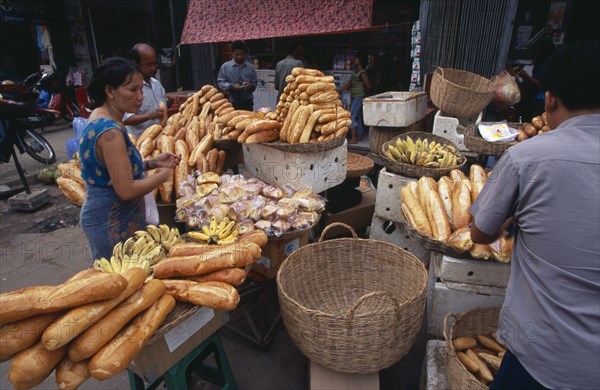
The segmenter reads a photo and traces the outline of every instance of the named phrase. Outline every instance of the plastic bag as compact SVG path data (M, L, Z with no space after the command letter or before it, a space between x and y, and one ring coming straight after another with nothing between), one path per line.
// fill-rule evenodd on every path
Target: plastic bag
M146 221L148 224L157 225L159 224L159 215L156 200L153 193L151 192L146 194L144 198L145 202L145 209Z
M502 111L519 102L521 98L519 87L514 77L504 70L500 74L495 77L495 92L491 102L493 107L497 112Z
M501 122L480 122L478 125L478 129L481 135L486 141L491 142L507 142L512 141L518 136L518 132L516 129L512 128L507 125L506 121Z

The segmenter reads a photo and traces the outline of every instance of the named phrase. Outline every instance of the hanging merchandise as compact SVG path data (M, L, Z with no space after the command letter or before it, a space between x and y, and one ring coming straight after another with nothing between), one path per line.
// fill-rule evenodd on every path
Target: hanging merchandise
M411 35L411 58L413 58L413 63L412 67L411 80L409 90L410 91L421 88L420 72L421 40L421 36L420 21L417 20L413 25Z

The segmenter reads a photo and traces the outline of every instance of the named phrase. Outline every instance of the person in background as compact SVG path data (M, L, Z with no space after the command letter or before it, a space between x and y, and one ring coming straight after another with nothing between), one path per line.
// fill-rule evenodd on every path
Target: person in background
M364 130L362 124L362 103L366 93L370 91L371 88L367 72L365 68L368 62L368 56L364 53L358 53L354 61L354 72L348 82L342 87L341 91L349 89L351 90L351 102L350 109L352 122L350 130L351 134L351 139L347 142L350 144L355 144L363 139Z
M521 68L516 71L516 74L529 84L528 90L530 91L531 95L527 100L527 104L529 109L527 115L528 120L533 117L542 114L544 110L544 92L542 89L539 81L543 73L544 69L545 63L550 56L555 50L555 46L551 40L548 39L541 42L536 52L533 65L532 75L529 75L525 70Z
M288 53L287 57L276 64L274 81L275 87L278 91L277 100L275 101L279 102L282 93L287 83L285 80L288 75L291 74L292 69L296 67L304 67L303 63L299 58L303 56L304 46L300 43L291 40L286 43L286 52Z
M164 113L160 106L161 102L166 105L167 101L165 91L160 82L155 77L158 65L156 52L150 44L142 43L137 43L131 49L129 54L133 62L139 66L143 75L143 102L139 110L134 113L129 112L125 114L123 119L128 133L138 138L147 127L159 123L163 117Z
M173 170L179 162L180 158L170 153L163 153L153 159L143 160L137 149L128 136L122 121L125 112L138 112L143 102L142 90L143 74L136 64L123 58L114 57L106 60L97 70L90 82L87 91L94 108L80 139L79 152L82 173L81 175L86 184L87 195L80 213L80 223L90 245L92 259L110 258L115 244L132 236L136 230L144 229L146 225L144 196L164 182L173 175ZM150 177L145 177L144 171L157 168L157 173Z
M257 74L254 66L246 61L247 52L247 48L244 42L240 41L236 41L232 42L233 59L224 63L220 68L217 79L218 88L228 93L230 101L236 110L244 110L253 111L253 93L257 85Z
M551 132L509 148L501 157L480 194L472 206L471 238L474 243L488 244L496 240L508 226L516 224L516 236L512 255L511 272L499 321L497 337L508 348L491 389L600 389L600 227L600 46L599 41L577 43L559 48L546 62L540 83L545 95L545 108Z

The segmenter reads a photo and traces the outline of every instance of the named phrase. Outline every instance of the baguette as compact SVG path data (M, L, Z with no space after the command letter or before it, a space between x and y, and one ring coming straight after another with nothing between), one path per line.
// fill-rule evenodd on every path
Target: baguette
M203 282L216 281L226 283L233 286L238 286L243 283L247 276L247 272L243 269L239 268L230 268L216 271L203 275L192 276L186 277L186 279L197 282Z
M310 135L318 119L321 115L322 114L318 111L314 111L309 117L302 131L301 131L298 143L305 143L309 141L310 137ZM312 110L312 106L310 109Z
M479 195L485 184L484 182L478 181L474 181L476 182L471 182L472 187L471 188L471 197L473 204Z
M198 121L196 116L188 126L185 135L185 140L188 146L189 150L194 150L198 144L199 143L198 134L198 129L197 127Z
M32 317L16 322L7 324L0 326L0 362L8 360L15 354L31 346L38 341L48 326L59 317L59 313L52 313L48 314L44 314Z
M217 161L218 157L218 149L214 148L210 150L209 151L206 156L208 163L208 170L211 172L215 172L216 170Z
M154 304L141 314L136 317L131 324L124 329L99 351L93 357L89 363L89 369L92 376L98 380L106 380L125 370L130 363L142 349L158 328L175 306L175 301L171 295L163 294Z
M139 149L140 153L140 154L144 159L151 155L154 149L153 142L152 138L148 138L141 142Z
M163 127L158 124L154 124L145 129L141 135L139 137L136 142L136 146L139 150L141 144L145 139L149 138L153 140L155 138L162 132L162 128Z
M33 346L18 353L12 360L8 374L8 379L16 390L21 390L30 389L40 384L50 375L52 371L65 355L66 347L60 348L54 351L47 351L40 342Z
M454 183L450 184L444 178L440 178L438 182L438 192L443 203L446 214L448 217L450 225L454 228L455 225L452 213L452 199L453 193Z
M221 175L226 159L226 154L225 150L220 150L218 151L218 155L215 173L218 175Z
M212 103L216 102L225 98L224 94L220 92L218 92L216 93L210 97L209 102Z
M474 338L470 337L458 337L453 340L453 345L456 351L459 351L471 348L471 349L476 347L477 343L477 342Z
M470 228L464 227L454 231L450 236L448 240L448 244L459 253L463 253L471 249L473 244L470 233Z
M479 379L480 379L487 384L491 383L494 379L491 373L484 362L470 349L467 349L466 355L478 366L479 370Z
M437 191L429 191L429 202L427 207L428 219L433 222L435 226L432 229L435 238L446 243L451 233L451 228L441 200Z
M260 247L264 247L268 241L268 237L264 231L260 229L256 229L242 235L238 239L238 243L252 243L256 244Z
M71 310L67 313L63 315L48 327L42 336L41 341L45 348L51 351L55 350L65 345L88 328L99 320L122 301L131 295L142 286L147 276L145 270L138 268L133 268L122 273L128 282L127 288L116 297L108 300L99 301L80 306Z
M433 183L435 183L432 178L425 177L421 177L417 182L417 199L425 211L428 203L428 192L433 190ZM429 221L431 225L433 221Z
M489 245L472 243L473 244L469 251L472 257L476 258L481 259L487 260L493 257L492 251Z
M88 379L92 376L89 370L88 361L75 362L71 361L68 357L64 357L63 359L56 368L56 380L57 388L61 390L75 390Z
M335 135L334 133L335 138L339 138L343 137L348 133L349 129L346 125L345 127L339 128L341 129L336 130Z
M292 69L291 76L294 77L304 75L316 77L323 77L324 75L322 72L316 69L305 68L301 67L296 67ZM291 80L294 81L293 77ZM286 76L286 80L287 82L287 78Z
M201 255L197 255L176 257L170 257L158 263L154 269L154 277L162 279L186 276L199 275L225 268L244 267L252 264L257 259L261 257L261 249L257 244L245 242L235 247L219 248Z
M338 99L339 98L339 94L334 90L329 90L331 91L322 92L314 94L309 97L309 102L312 103L325 103L332 102Z
M449 174L449 176L454 182L466 179L466 177L463 172L457 169L453 169Z
M501 364L502 358L499 357L495 355L487 353L483 353L479 352L481 353L477 353L477 356L485 362L493 371L497 372L499 369Z
M487 175L484 170L481 166L477 164L473 164L470 168L469 180L472 182L480 181L483 182L487 181L488 176Z
M249 114L242 114L238 115L231 119L227 122L227 127L230 127L235 128L239 122L249 118L255 118L257 117L256 113L252 112L247 113Z
M453 224L455 229L459 229L468 226L471 219L470 207L471 205L471 195L469 189L463 181L457 181L454 185L451 202L451 212Z
M313 95L317 93L330 91L334 91L335 89L335 84L331 83L322 82L310 83L305 92L309 95Z
M218 116L224 115L233 111L235 111L232 104L227 100L225 98L225 103L221 105L217 108L215 109L214 114ZM231 108L231 110L227 110L230 108Z
M167 280L163 280L167 289L167 293L172 295L177 300L191 303L195 305L204 306L221 310L234 310L239 303L240 297L236 289L232 286L226 283L214 281L200 283L187 280Z
M323 124L321 128L321 132L322 134L327 136L335 133L336 131L337 130L341 128L350 126L352 122L350 118L341 118L334 121Z
M312 112L309 111L313 108L308 108L308 106L300 106L296 111L289 128L287 138L287 142L291 144L296 143L300 139L300 134L304 128L304 124L305 125Z
M147 282L144 286L118 305L104 317L87 329L74 340L70 345L68 351L69 358L75 362L81 361L91 357L107 343L135 316L155 303L166 290L164 284L159 280L154 279Z
M231 112L224 115L220 115L218 121L218 123L225 125L232 119L239 115L252 115L252 111L242 110L235 110Z
M489 245L492 250L492 255L497 261L507 263L511 262L512 256L512 251L514 243L514 236L509 238L502 236L497 240Z
M483 335L477 335L477 340L486 348L490 350L495 352L496 354L502 352L506 352L506 348L501 345L491 338L487 337Z
M181 158L181 160L176 169L175 180L175 186L177 198L178 198L182 195L180 187L180 183L184 182L189 174L189 153L187 145L183 140L179 140L175 142L174 153Z
M175 245L169 250L169 258L176 257L187 256L202 255L209 252L221 249L241 248L240 241L239 242L223 245L217 246L210 244L205 244L190 242L182 242Z
M302 74L300 75L299 75L295 78L294 82L298 84L305 83L314 83L319 82L330 83L334 83L335 81L334 77L332 76L314 76Z
M407 207L410 211L410 215L409 218L412 217L413 221L410 221L412 225L416 230L425 235L432 236L432 230L425 211L419 203L412 192L408 186L404 186L401 190L402 201Z
M73 280L57 286L42 286L30 287L0 295L0 324L17 321L40 314L50 313L101 300L113 298L120 294L127 287L127 280L119 274L98 272L84 278Z
M263 142L269 142L277 140L279 137L279 132L276 130L266 130L250 135L245 141L245 143L249 144L253 144ZM238 137L238 141L239 143L239 139Z
M458 359L469 372L474 375L478 375L480 371L479 367L476 362L475 362L468 356L463 352L459 351L457 354Z
M288 133L291 133L291 130L294 126L295 122L297 118L297 113L300 106L300 101L295 100L291 105L283 125L280 132L280 139L283 143L288 141Z
M318 122L319 123L323 124L334 121L339 119L350 118L351 116L350 112L345 110L338 110L338 112L332 112L323 114L319 117Z

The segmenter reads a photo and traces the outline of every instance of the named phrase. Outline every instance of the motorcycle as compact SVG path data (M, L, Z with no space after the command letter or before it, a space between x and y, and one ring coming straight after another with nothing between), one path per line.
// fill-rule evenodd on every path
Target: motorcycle
M74 117L80 116L80 110L77 104L72 100L65 83L63 79L57 71L54 71L52 74L44 73L34 87L34 91L39 92L39 97L37 101L37 106L41 108L57 111L61 117L71 123Z
M3 96L0 100L0 163L8 163L12 157L25 191L30 195L31 191L22 168L18 160L16 151L18 150L20 154L26 153L39 162L49 165L56 161L56 153L48 141L41 135L34 130L32 125L28 119L36 109L35 104L16 101L8 99Z

